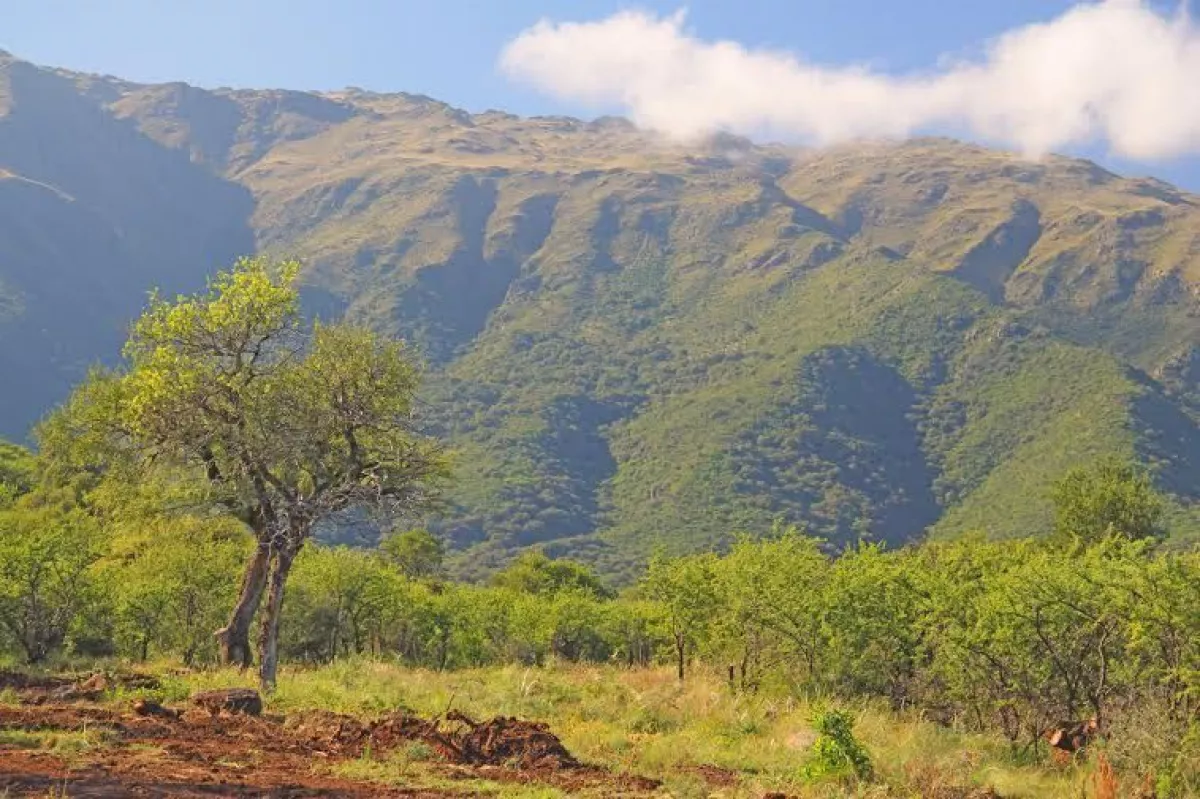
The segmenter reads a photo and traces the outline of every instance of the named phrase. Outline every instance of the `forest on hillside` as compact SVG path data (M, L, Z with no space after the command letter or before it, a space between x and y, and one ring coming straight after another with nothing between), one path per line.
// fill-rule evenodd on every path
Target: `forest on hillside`
M166 297L201 290L215 269L248 252L300 259L301 311L308 319L345 320L406 342L422 367L423 430L460 454L443 509L421 521L449 542L448 567L459 576L480 580L530 547L574 559L629 582L656 547L680 554L730 546L737 530L764 530L781 520L842 546L866 536L893 544L980 531L1015 538L1052 524L1045 488L1072 468L1109 457L1142 465L1164 496L1175 546L1200 537L1200 268L1200 198L1161 181L1117 175L1085 160L1054 156L1037 161L945 138L804 150L722 135L681 146L620 120L473 114L431 98L399 93L207 89L179 83L151 84L42 67L0 54L0 374L21 375L0 392L0 436L27 444L35 422L66 399L96 363L117 367L128 326L154 286ZM374 544L380 527L360 523L323 531L323 540Z

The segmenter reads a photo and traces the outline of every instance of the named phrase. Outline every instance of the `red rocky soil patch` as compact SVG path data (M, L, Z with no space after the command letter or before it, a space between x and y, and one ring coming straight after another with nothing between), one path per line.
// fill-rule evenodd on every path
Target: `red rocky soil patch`
M427 720L398 712L369 721L327 712L302 713L288 719L222 713L215 716L198 707L177 710L142 701L128 711L115 705L67 704L51 699L55 691L78 686L79 681L23 680L3 674L25 704L0 707L0 730L102 732L104 744L68 755L0 744L0 796L34 795L57 791L80 797L172 796L295 797L431 797L464 794L349 780L331 776L332 766L370 752L375 757L414 742L424 743L445 761L432 767L448 777L553 785L567 791L588 791L602 796L647 794L659 787L657 782L579 763L545 725L506 717L479 723L453 711L442 719Z
M297 715L286 723L294 735L305 740L321 755L357 756L368 748L373 752L389 751L407 743L419 742L427 745L452 767L448 772L451 776L480 777L498 781L537 782L549 784L568 790L603 788L621 793L643 793L653 791L661 785L658 781L632 775L615 774L604 769L580 763L550 731L547 725L508 717L498 717L485 722L476 722L460 712L451 711L443 719L426 720L400 711L369 722L324 710Z
M739 782L739 774L735 771L710 764L702 764L682 767L681 770L699 777L708 785L715 788L724 788L736 786Z

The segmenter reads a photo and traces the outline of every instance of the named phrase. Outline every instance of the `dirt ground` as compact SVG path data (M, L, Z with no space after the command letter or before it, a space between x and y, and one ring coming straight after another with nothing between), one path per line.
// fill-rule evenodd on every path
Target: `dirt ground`
M147 797L437 797L473 795L465 780L546 784L568 791L607 796L646 796L657 791L658 782L579 763L545 725L505 717L478 722L456 713L430 721L396 712L370 721L316 710L291 717L214 714L200 708L182 705L155 716L135 713L132 704L103 704L98 701L104 689L114 687L103 680L34 679L0 671L0 690L15 693L19 704L0 706L0 731L86 733L100 743L76 749L34 748L0 741L0 796ZM360 758L368 748L374 758L418 741L439 755L434 767L441 778L438 789L344 779L333 774L338 763ZM133 687L150 678L133 675L115 680ZM451 781L464 781L463 791L445 787Z

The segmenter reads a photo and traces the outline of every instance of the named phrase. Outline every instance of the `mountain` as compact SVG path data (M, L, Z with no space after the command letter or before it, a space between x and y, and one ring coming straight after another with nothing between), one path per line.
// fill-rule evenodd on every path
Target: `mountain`
M496 111L473 115L425 97L351 90L321 94L147 85L41 68L5 56L0 67L0 370L21 377L0 395L0 433L18 437L98 358L115 358L125 325L154 285L172 293L201 285L206 274L254 248L305 260L305 303L313 314L348 317L410 340L429 363L424 406L430 426L459 451L453 512L435 523L455 544L464 573L481 573L530 545L625 573L657 546L677 551L723 544L735 533L796 522L838 544L866 536L893 542L980 529L1001 537L1047 527L1047 486L1068 468L1110 452L1145 462L1171 497L1176 540L1200 535L1200 199L1155 180L1122 178L1087 162L1058 157L1037 162L940 138L809 152L721 135L691 146L666 142L619 119L520 118Z

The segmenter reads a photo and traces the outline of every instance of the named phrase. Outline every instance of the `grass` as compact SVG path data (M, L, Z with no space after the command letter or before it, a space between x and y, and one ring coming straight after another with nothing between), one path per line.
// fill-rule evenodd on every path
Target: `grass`
M461 794L465 796L487 796L499 799L554 799L568 795L560 790L551 786L532 784L517 784L447 773L427 766L422 762L415 762L402 751L383 758L377 758L366 755L360 758L333 766L330 772L347 779L381 783L400 786L410 786L419 785L422 789Z
M814 737L809 721L813 707L797 699L732 695L718 675L697 674L681 686L667 669L627 670L608 667L558 666L535 670L513 667L447 672L413 670L382 662L351 660L316 668L285 667L276 693L268 699L268 711L286 713L315 708L366 716L402 707L429 717L453 707L477 718L510 715L545 721L579 759L612 769L662 779L671 796L705 796L710 789L690 768L704 763L738 772L741 783L722 794L739 797L781 792L800 797L869 796L964 796L974 787L992 786L1005 798L1074 797L1091 775L1089 764L1065 770L1022 760L999 738L956 732L915 716L897 715L874 705L856 705L855 733L871 752L879 783L855 788L840 784L807 784L800 775ZM391 783L424 784L441 773L430 769L431 753L420 748L340 764L339 775ZM237 671L219 670L166 678L163 691L170 697L183 697L188 691L248 684ZM470 787L497 796L546 796L554 793L515 793L512 785L481 784ZM455 790L469 787L461 780L453 780Z
M0 748L9 748L33 750L44 750L68 757L106 746L112 741L112 735L107 729L85 728L77 731L0 729Z

